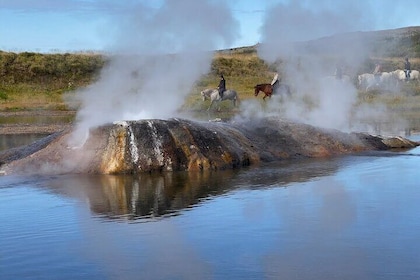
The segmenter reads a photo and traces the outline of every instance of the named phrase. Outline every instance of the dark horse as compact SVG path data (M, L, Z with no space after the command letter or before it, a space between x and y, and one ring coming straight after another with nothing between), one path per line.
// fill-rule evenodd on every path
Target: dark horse
M285 84L280 84L277 80L273 85L269 83L262 84L258 84L254 87L255 91L254 93L257 97L260 91L264 93L265 95L263 98L264 101L266 97L272 98L270 96L277 92L284 93L288 95L292 94L291 93L290 88L289 86Z

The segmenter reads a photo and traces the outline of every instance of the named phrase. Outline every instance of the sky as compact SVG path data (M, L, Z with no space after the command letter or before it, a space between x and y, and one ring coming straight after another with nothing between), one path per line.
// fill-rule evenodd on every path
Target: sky
M44 52L58 52L113 51L117 43L128 38L121 36L121 28L128 17L150 17L150 13L157 13L170 4L177 14L177 6L189 11L184 20L191 20L191 29L202 21L216 25L224 23L224 18L231 17L226 28L216 28L222 32L228 28L231 34L225 34L209 46L218 49L248 46L264 41L263 26L269 24L270 18L277 15L272 12L277 9L286 20L284 24L302 25L302 29L312 24L311 19L315 20L324 13L331 20L317 30L309 28L310 32L290 39L302 40L331 35L338 32L363 31L390 29L411 26L420 26L420 6L417 0L396 1L392 0L276 0L219 0L209 1L217 8L214 14L208 13L207 7L188 0L62 0L0 0L0 50L19 52L25 51ZM129 36L138 36L147 41L148 33L144 31L137 33L133 31ZM207 34L205 29L196 40L205 40ZM175 32L188 34L188 28L181 30L174 29ZM171 25L162 18L161 24ZM151 25L148 32L154 32ZM222 11L218 14L217 7ZM346 21L341 20L345 17Z

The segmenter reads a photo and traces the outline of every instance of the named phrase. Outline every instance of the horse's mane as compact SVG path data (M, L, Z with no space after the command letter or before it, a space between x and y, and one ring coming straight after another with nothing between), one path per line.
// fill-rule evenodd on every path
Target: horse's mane
M209 88L207 89L206 89L200 92L205 95L209 95L215 91L217 91L217 89Z

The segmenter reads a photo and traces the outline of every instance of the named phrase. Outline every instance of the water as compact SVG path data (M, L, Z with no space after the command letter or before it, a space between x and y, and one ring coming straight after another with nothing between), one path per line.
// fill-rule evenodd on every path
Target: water
M41 112L28 112L2 113L0 111L0 127L17 126L24 126L22 127L38 125L63 125L70 124L74 120L75 116L72 112L59 111L57 112L51 112L48 114ZM15 134L0 133L0 152L5 150L30 144L52 133L45 132L37 133L28 133Z
M46 115L41 112L37 113L39 114L30 112L26 113L21 113L0 115L0 125L21 124L58 124L69 123L73 122L75 117L73 113L69 113L65 111L60 111Z
M278 163L232 171L188 174L184 172L163 175L119 176L73 176L0 177L0 279L393 279L420 279L420 190L418 182L418 167L420 163L420 147L408 151L372 153L321 160L307 160Z
M0 134L0 152L3 151L13 148L14 148L30 144L49 135L50 134L44 133L30 133L26 134Z

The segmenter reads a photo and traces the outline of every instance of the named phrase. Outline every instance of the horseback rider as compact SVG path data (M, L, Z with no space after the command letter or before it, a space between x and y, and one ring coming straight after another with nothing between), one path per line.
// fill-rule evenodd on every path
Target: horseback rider
M382 73L382 67L380 63L377 63L373 72L373 74L375 78L377 83L379 83L380 77Z
M221 77L218 87L219 94L221 99L223 98L223 94L226 89L226 82L224 77L222 73L220 76L220 79Z
M406 80L409 80L410 78L411 68L411 64L408 59L408 57L406 57L405 60L404 66L404 70L406 78Z

